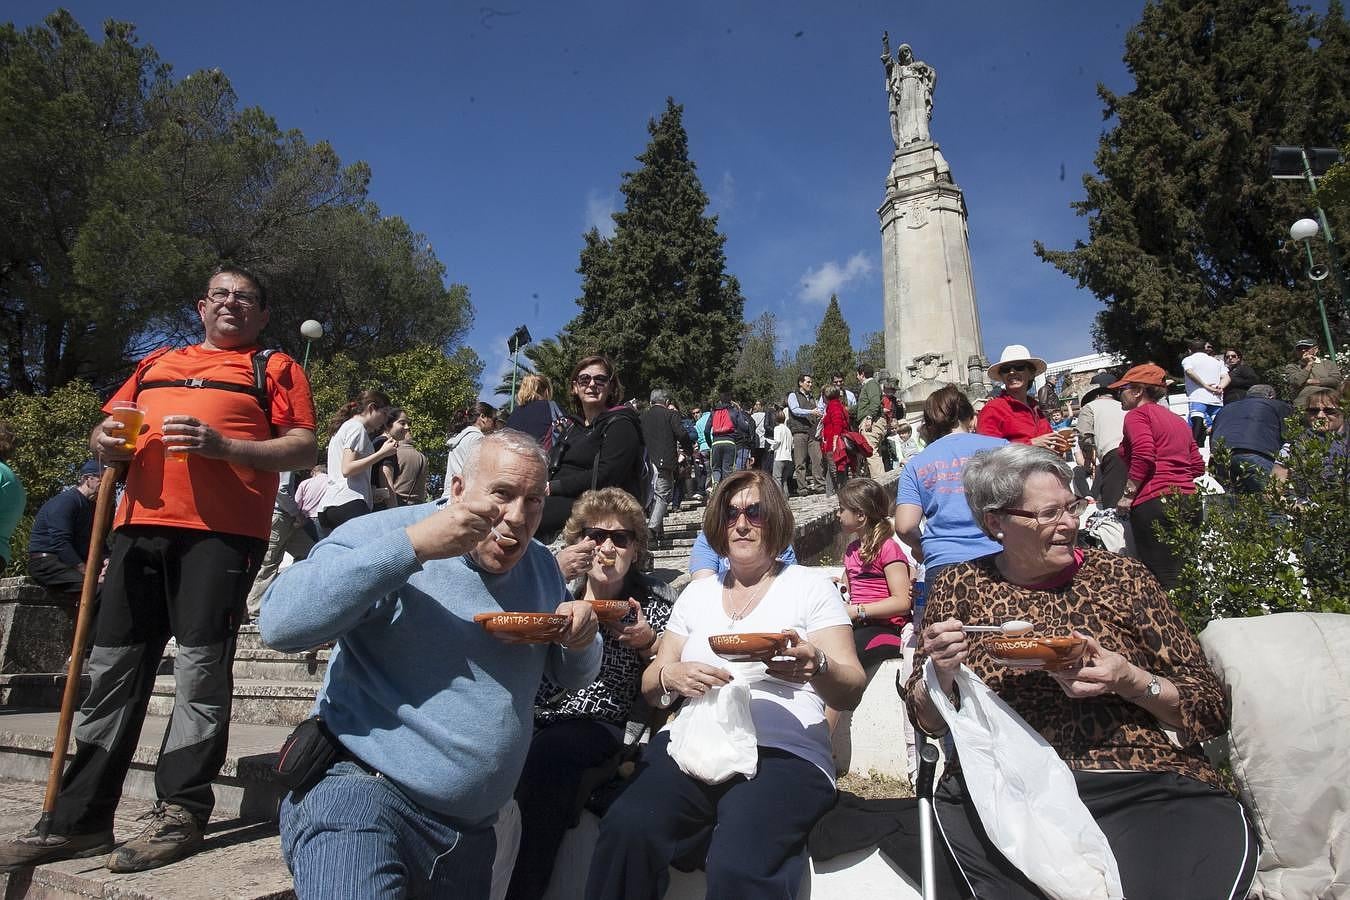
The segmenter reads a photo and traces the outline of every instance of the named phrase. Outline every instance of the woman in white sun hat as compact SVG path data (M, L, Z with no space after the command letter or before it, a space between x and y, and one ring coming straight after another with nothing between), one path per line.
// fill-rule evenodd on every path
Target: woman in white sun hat
M1028 391L1034 379L1046 371L1047 365L1043 359L1032 356L1025 345L1008 345L1003 349L998 362L988 367L989 380L1003 382L1005 392L989 401L979 413L977 434L1003 438L1011 442L1034 445L1062 454L1070 448L1072 438L1063 432L1053 432L1048 417Z

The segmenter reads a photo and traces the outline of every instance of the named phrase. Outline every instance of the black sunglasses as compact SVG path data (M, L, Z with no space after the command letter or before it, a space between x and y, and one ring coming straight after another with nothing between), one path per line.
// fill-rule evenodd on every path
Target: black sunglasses
M583 537L594 542L598 546L603 544L608 538L617 549L626 549L636 538L636 533L629 529L612 530L597 528L588 528L583 531Z
M758 501L742 508L734 505L728 505L726 512L726 524L731 525L736 525L743 514L751 526L758 527L762 525L762 505Z
M1029 372L1032 368L1031 364L1023 363L1010 363L1001 367L1001 374L1008 374L1018 372Z
M587 386L593 383L598 387L603 388L610 382L612 376L604 374L598 374L593 376L588 373L583 373L576 376L574 383L583 387Z

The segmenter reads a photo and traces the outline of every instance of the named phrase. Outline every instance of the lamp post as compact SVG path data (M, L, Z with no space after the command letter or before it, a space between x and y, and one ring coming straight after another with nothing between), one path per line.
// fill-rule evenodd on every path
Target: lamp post
M306 339L306 344L304 357L301 368L307 371L307 367L312 341L316 340L322 337L324 332L322 324L316 320L310 319L304 321L300 327L300 332Z
M1274 146L1271 151L1270 166L1272 178L1278 180L1304 180L1315 198L1317 188L1317 179L1342 160L1341 152L1334 148L1287 146ZM1316 221L1309 219L1298 220L1294 227L1307 223L1301 230L1305 237L1294 236L1296 240L1304 240L1309 256L1309 276L1317 268L1313 265L1308 240L1320 231L1326 243L1330 272L1334 277L1342 305L1350 297L1331 227L1324 210L1316 204ZM1326 352L1334 354L1336 345L1329 343ZM1325 327L1328 318L1323 307L1322 316ZM1325 277L1325 270L1321 278L1314 278L1315 283ZM1330 333L1327 328L1328 342Z
M1327 277L1327 267L1315 265L1311 247L1311 240L1320 231L1318 222L1307 217L1293 223L1289 230L1292 239L1303 242L1308 261L1307 275L1312 282L1326 341L1326 352L1335 355L1335 347L1324 302L1320 290L1320 282Z
M521 347L531 342L532 338L527 327L522 323L508 339L508 348L513 356L513 362L511 392L509 400L509 411L514 412L516 382L519 369L518 356Z

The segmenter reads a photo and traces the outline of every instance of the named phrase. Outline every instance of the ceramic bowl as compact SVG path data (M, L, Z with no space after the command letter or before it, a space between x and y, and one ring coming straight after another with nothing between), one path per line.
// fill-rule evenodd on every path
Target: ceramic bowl
M569 616L560 614L520 612L477 613L473 620L483 626L488 633L500 637L520 642L531 643L548 643L554 641L565 632L569 622Z
M719 656L730 661L740 662L751 661L766 661L780 654L787 644L787 636L777 632L751 632L747 633L723 634L709 636L708 641L710 648Z
M629 612L630 606L627 600L590 600L591 605L596 616L601 622L612 623L619 621Z
M993 660L1001 665L1024 669L1041 669L1051 671L1062 669L1081 659L1086 647L1085 640L1076 636L1037 637L1033 633L1013 636L991 636L986 639L986 649Z

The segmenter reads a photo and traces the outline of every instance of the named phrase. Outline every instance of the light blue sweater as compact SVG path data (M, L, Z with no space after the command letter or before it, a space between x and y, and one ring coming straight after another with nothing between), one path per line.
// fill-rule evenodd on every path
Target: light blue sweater
M464 557L418 563L404 528L440 510L446 500L369 514L347 522L315 547L307 559L284 570L265 595L260 623L263 640L276 649L295 652L337 640L315 710L346 748L392 780L415 802L467 828L487 824L511 797L527 753L532 730L534 697L543 673L560 686L576 690L595 680L603 651L600 635L585 650L569 651L558 645L511 645L490 636L472 618L475 613L497 611L552 611L569 596L553 556L537 541L511 570L499 575L483 572Z

